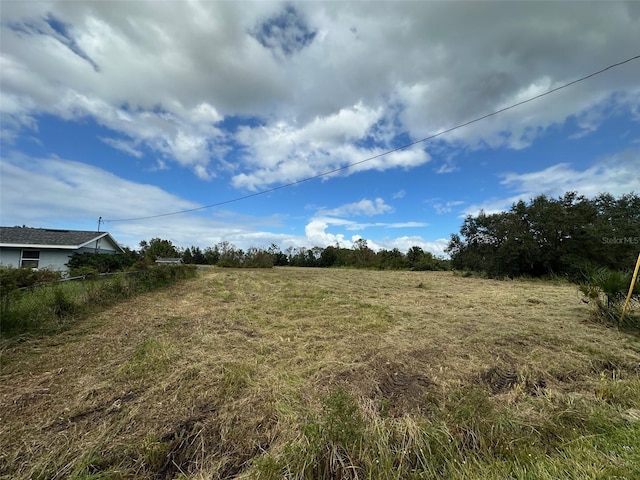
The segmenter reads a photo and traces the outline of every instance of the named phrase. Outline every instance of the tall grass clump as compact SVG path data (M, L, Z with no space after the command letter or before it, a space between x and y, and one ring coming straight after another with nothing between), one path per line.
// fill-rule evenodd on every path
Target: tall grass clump
M366 479L443 478L452 473L462 457L459 448L444 422L432 422L427 419L404 416L397 418L381 417L373 404L364 399L357 400L344 390L336 390L324 399L321 411L310 417L301 427L301 433L297 439L284 447L280 454L263 456L255 461L252 473L256 478L273 479Z
M15 290L3 296L2 300L1 325L1 336L5 336L36 331L46 326L47 329L57 328L63 323L64 319L69 317L75 313L78 305L71 291L71 286L50 285L36 287L30 290Z
M605 460L612 445L610 439L636 431L640 425L628 424L622 420L608 404L574 400L568 397L551 398L521 397L519 407L498 402L489 391L479 386L466 386L451 392L430 415L385 417L366 399L357 399L341 389L324 398L322 409L302 423L298 437L283 448L255 459L251 468L250 478L271 479L358 479L527 478L526 472L553 472L554 465L564 459L579 465L583 451L578 447L584 438L599 437L602 443L609 442L608 449L593 456L596 463ZM600 467L596 465L585 468L577 478L589 478L598 469L610 473L616 469L610 465ZM638 440L627 443L629 450L640 447ZM628 396L628 392L609 391L608 395ZM629 473L628 466L617 469L625 474Z
M5 338L27 333L44 333L57 331L77 318L87 314L96 309L109 306L134 295L166 286L183 279L195 277L197 267L185 265L180 266L153 266L137 272L120 272L106 278L88 277L81 281L61 281L57 271L50 274L24 272L25 269L2 269L2 295L0 303L1 315L0 335ZM45 283L35 282L33 278L43 278L50 280ZM58 280L51 283L51 279Z
M358 465L364 438L364 421L359 407L353 398L343 390L338 390L325 398L321 414L303 425L301 438L295 444L287 446L285 450L281 468L286 473L285 478L316 479L339 478L358 478L362 466ZM271 465L272 474L276 473Z

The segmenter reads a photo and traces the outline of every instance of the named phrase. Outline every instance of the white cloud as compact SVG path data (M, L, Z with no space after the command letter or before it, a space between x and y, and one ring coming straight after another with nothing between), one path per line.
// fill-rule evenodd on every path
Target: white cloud
M234 164L233 186L252 189L305 178L377 155L389 148L395 135L408 131L415 140L558 86L612 62L636 54L632 46L640 44L640 19L632 2L594 3L587 9L570 2L548 4L489 2L478 4L416 2L338 3L302 2L293 7L284 2L246 3L194 1L182 4L130 2L77 2L4 2L1 35L3 138L8 140L19 126L35 127L39 114L46 113L73 120L89 117L113 131L113 145L143 145L168 161L190 169L205 180ZM634 62L550 96L448 134L440 139L461 148L528 147L547 129L577 115L581 135L599 128L603 105L638 112L640 107L639 62ZM412 168L430 159L419 147L363 163L342 173L399 167ZM220 127L220 123L230 116L258 118L263 125L239 130L237 138ZM247 154L239 162L225 157L228 142L244 144ZM65 31L55 28L52 19L65 26ZM451 163L439 168L440 172L450 171Z
M403 252L407 252L411 248L415 246L422 248L422 249L440 257L448 257L445 252L445 250L449 242L449 239L438 239L434 241L429 241L419 236L403 236L397 238L387 239L377 242L379 247L387 250L391 250L395 248Z
M232 182L234 186L254 190L276 183L294 182L328 172L332 175L339 174L349 174L360 171L374 169L381 171L392 168L410 168L426 163L429 159L429 155L418 147L386 154L389 146L373 147L356 146L353 142L366 140L369 136L376 137L377 122L381 119L382 109L365 108L360 103L351 107L342 109L337 113L322 117L316 117L307 124L300 126L284 121L279 121L268 125L241 128L235 138L243 147L245 153L242 158L244 171L234 176Z
M482 211L488 215L505 211L509 209L511 205L520 201L527 201L531 198L524 193L504 198L490 198L478 204L473 204L464 209L458 217L463 218L469 215L476 216Z
M358 216L362 215L369 216L378 215L386 213L390 213L394 211L393 207L389 206L382 198L376 198L375 200L365 199L352 203L343 205L333 209L325 210L321 210L318 214L330 216Z
M333 227L347 227L347 230L359 230L358 224L344 223L325 218L314 218L305 226L305 233L306 237L305 242L307 246L318 246L324 248L331 245L338 245L342 248L352 248L357 241L364 237L359 234L351 235L350 240L344 233L332 233L327 230ZM395 248L405 252L413 246L418 246L437 255L443 256L447 244L447 240L438 240L435 242L428 241L419 236L402 236L395 238L386 238L382 240L374 240L367 238L367 245L376 252L382 249L391 250ZM407 222L403 224L383 224L367 225L370 226L393 228L408 228L423 227L427 225L419 222Z
M401 229L408 228L420 228L429 226L429 224L425 222L420 222L410 221L408 222L396 222L392 223L382 224L381 225L387 228Z
M137 147L136 149L136 144L133 142L120 139L101 137L100 140L109 145L128 154L129 155L138 158L142 158L143 154Z
M448 161L444 163L436 170L437 175L438 174L452 173L459 170L459 167L458 167L450 161Z
M444 203L439 202L432 205L436 211L438 215L449 213L452 211L453 207L459 206L465 203L463 202L465 201L448 201Z
M560 163L538 171L519 174L509 173L504 175L501 183L516 193L505 198L494 198L465 208L461 216L476 215L482 209L488 214L508 210L512 204L522 200L526 202L535 197L542 194L556 198L572 190L591 199L601 193L607 193L617 196L633 192L638 192L640 183L640 150L627 150L626 151L604 158L596 162L590 167L583 170L572 168L570 163Z
M312 220L306 225L305 230L306 239L310 245L324 247L337 244L344 248L351 248L352 243L346 240L344 234L331 234L326 231L329 225L321 220L316 219Z
M637 191L640 184L640 150L628 150L618 154L602 159L585 170L578 170L571 167L569 163L560 163L539 171L520 174L506 174L501 183L514 190L523 192L523 194L533 196L540 194L545 194L549 196L559 196L568 191L576 191L580 194L590 197L606 192L615 196Z
M128 181L99 168L82 163L58 158L41 158L14 157L2 159L0 166L2 170L1 180L2 190L1 196L3 223L12 224L21 224L41 220L50 216L50 211L56 211L55 217L47 218L49 224L54 225L56 221L73 221L79 218L97 218L101 216L106 219L139 217L172 211L195 208L199 205L170 194L157 187ZM25 195L25 192L37 192L37 195Z
M395 229L422 228L427 227L428 223L411 221L403 222L365 222L349 219L349 217L369 217L391 213L395 210L381 198L373 199L363 199L357 202L348 203L332 209L320 208L308 222L305 228L306 241L308 245L324 247L338 244L344 248L351 248L357 240L364 237L360 234L351 235L350 241L343 232L356 231L363 232L369 229ZM372 249L377 250L381 248L375 240L367 239L368 244ZM344 231L337 234L336 230Z

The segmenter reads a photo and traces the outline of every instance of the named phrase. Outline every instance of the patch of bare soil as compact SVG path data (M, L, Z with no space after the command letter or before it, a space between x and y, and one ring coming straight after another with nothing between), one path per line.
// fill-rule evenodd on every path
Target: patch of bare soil
M481 381L489 386L493 394L503 393L512 389L518 383L518 372L512 369L505 369L498 367L493 367L481 372L480 377Z
M374 357L355 367L331 373L331 378L327 383L349 391L356 392L364 398L372 399L380 412L386 416L395 417L400 417L406 414L426 414L435 407L437 391L437 385L423 373L414 370L409 366Z
M424 412L428 410L429 404L425 402L430 390L435 384L427 377L423 375L414 373L401 371L392 368L380 378L376 391L374 391L374 398L378 398L382 399L382 408L387 410L388 415L393 416L401 416L408 413L413 413Z

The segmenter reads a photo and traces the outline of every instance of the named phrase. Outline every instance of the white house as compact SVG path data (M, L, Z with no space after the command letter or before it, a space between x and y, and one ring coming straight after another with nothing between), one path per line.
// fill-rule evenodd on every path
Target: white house
M75 253L91 252L96 253L125 253L122 249L108 232L66 230L20 227L0 227L0 265L5 266L19 267L30 266L36 268L45 268L57 271L68 271L67 264L71 256Z

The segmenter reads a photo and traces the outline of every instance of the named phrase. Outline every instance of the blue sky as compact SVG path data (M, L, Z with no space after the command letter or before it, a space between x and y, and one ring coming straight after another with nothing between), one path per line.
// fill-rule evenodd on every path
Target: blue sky
M95 230L100 216L106 229L123 245L135 248L141 240L160 236L182 247L207 247L226 240L241 248L268 247L350 246L362 237L375 249L407 249L415 245L440 255L466 215L507 209L513 202L542 194L558 196L571 189L590 197L605 191L614 195L640 191L640 60L633 61L540 99L433 139L349 168L345 167L542 93L640 53L640 2L605 2L372 2L8 2L2 2L0 105L1 124L0 219L2 225ZM190 213L138 220L132 219L192 209ZM302 180L338 169L336 173L307 181ZM225 202L271 190L242 200Z

